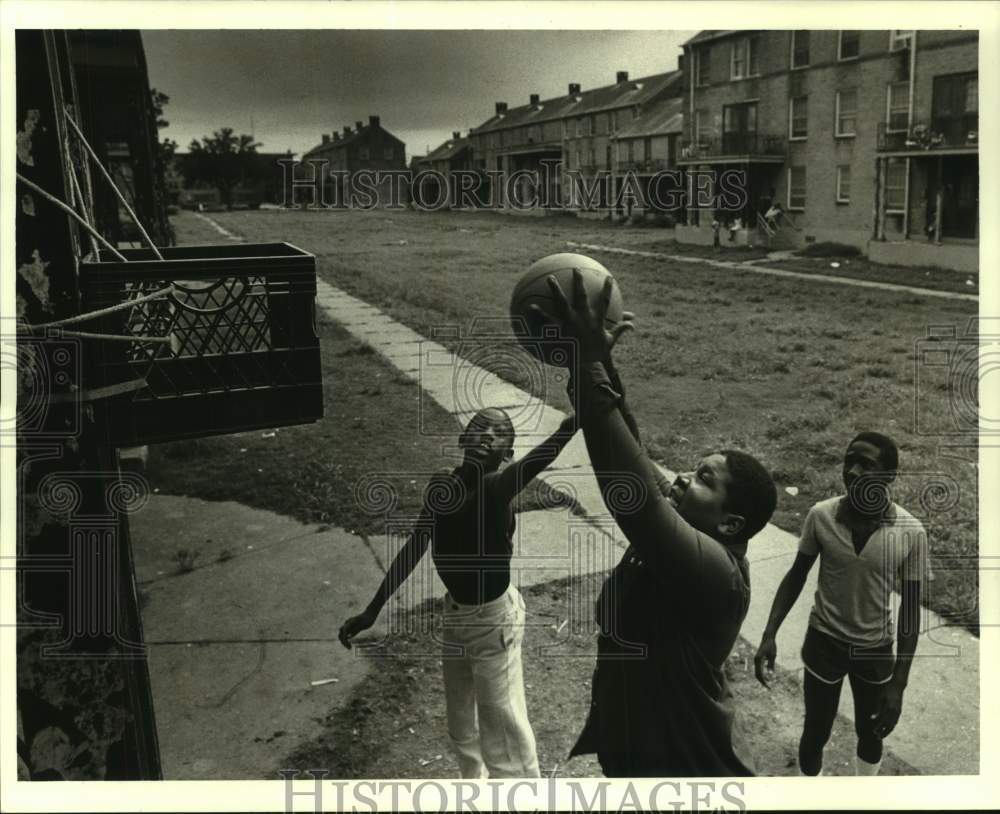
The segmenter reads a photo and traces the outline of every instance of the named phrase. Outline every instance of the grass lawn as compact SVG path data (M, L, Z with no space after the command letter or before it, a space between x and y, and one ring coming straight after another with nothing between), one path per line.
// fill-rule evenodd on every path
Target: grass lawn
M929 607L975 630L978 623L976 572L962 565L978 555L976 440L939 452L940 436L917 433L914 415L936 427L949 422L953 392L945 371L915 366L914 353L930 326L953 325L960 334L977 311L976 303L770 277L742 271L592 252L616 274L628 307L636 312L640 330L626 338L615 355L651 454L674 468L691 466L706 451L735 446L759 456L771 469L781 492L774 523L795 533L811 504L841 491L840 460L849 438L861 429L879 429L897 438L902 467L895 498L928 525L936 577L926 591ZM564 218L520 218L487 213L345 212L271 212L213 213L213 217L229 230L259 241L286 240L316 254L320 275L332 284L376 306L423 334L443 325L467 327L476 316L503 320L514 281L534 259L564 249L566 240L609 245L632 232L635 242L662 240L655 229L627 229L613 224ZM391 413L363 412L352 391L372 386L370 371L386 371L372 356L353 368L351 355L330 356L331 408L351 421L358 415L373 431L365 437L394 449L407 432L397 434ZM322 468L310 470L319 480L300 479L290 491L319 490L315 505L323 504L350 481L324 482ZM338 426L319 449L309 449L306 459L342 460L349 430ZM217 233L196 234L206 224L186 213L174 221L187 242L225 242ZM532 387L556 407L568 406L560 387L524 380L515 383ZM360 521L343 505L329 519L341 525ZM399 394L394 389L378 396L377 403L391 403ZM495 371L516 380L509 370Z
M783 260L769 261L763 265L770 267L808 273L877 281L929 289L974 294L978 294L978 275L937 268L911 268L885 265L873 263L862 257L837 258L825 257L796 257ZM839 263L839 268L831 268L831 262Z
M400 777L415 779L457 776L459 768L449 749L439 650L429 631L440 615L430 603L413 612L411 624L401 623L399 629L413 632L393 638L391 653L374 650L369 678L347 706L331 711L320 719L325 731L314 741L299 747L281 765L329 768L331 778ZM559 581L524 589L527 615L523 657L529 715L536 738L542 776L599 777L602 773L594 755L566 759L582 727L589 705L597 639L584 634L571 635L568 627L556 632L565 618L570 581ZM797 775L796 754L802 719L801 683L789 672L777 672L769 690L762 687L753 676L753 647L740 639L726 666L741 726L762 776ZM824 772L836 775L852 775L851 757L856 746L853 724L838 716L825 754ZM885 775L918 774L916 770L893 756L890 736L881 772ZM559 654L541 652L556 645ZM591 594L597 586L582 589Z

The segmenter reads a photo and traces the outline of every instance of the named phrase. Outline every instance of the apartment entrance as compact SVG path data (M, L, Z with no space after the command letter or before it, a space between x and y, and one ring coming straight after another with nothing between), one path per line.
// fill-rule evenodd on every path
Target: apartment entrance
M933 207L939 189L941 194L941 237L973 239L977 236L979 184L978 175L978 156L956 155L941 157L939 171L931 186L931 193L928 197L929 205Z

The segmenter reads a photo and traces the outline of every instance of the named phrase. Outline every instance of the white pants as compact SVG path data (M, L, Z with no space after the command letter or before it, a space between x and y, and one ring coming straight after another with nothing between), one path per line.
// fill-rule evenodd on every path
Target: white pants
M449 734L463 778L500 777L539 777L535 738L527 715L521 654L525 615L524 600L512 584L505 594L493 601L480 605L459 605L446 594L443 630L443 670Z

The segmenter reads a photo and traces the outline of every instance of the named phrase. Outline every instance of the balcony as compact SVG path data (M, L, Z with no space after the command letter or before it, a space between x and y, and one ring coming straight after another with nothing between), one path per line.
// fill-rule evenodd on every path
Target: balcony
M884 122L878 125L877 150L881 152L910 153L939 151L943 150L965 152L978 151L978 115L967 115L966 116L947 118L932 118L930 122L913 124L908 130L890 131Z
M716 163L738 162L763 163L783 163L787 154L787 139L783 136L764 135L755 133L728 133L718 137L700 139L696 142L684 142L678 164L703 162Z
M652 173L666 170L670 168L669 162L665 159L643 159L645 160L618 161L616 167L619 172Z

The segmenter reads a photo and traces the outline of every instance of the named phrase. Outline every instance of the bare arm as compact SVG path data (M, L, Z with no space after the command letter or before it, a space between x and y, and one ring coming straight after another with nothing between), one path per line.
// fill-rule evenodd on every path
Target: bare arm
M553 462L577 431L577 422L575 414L564 419L557 431L523 457L500 472L497 480L499 497L508 502L520 492L534 478Z
M897 630L897 652L892 678L884 687L876 716L875 733L884 738L895 728L901 714L903 696L919 639L921 582L917 580L902 580L902 602Z
M776 636L781 625L800 595L810 571L818 556L814 554L805 554L800 551L777 589L766 626L756 653L754 662L756 678L767 688L768 684L765 669L773 672L777 653Z

